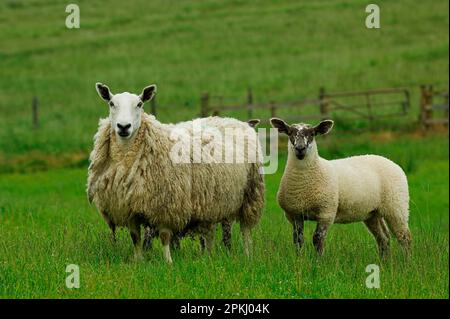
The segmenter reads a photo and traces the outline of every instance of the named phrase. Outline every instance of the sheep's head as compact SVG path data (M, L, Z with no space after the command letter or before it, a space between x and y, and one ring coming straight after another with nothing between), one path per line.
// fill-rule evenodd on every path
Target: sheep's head
M288 135L289 139L289 148L294 152L296 157L300 160L303 160L308 154L311 150L316 149L315 136L320 135L326 134L331 131L334 123L332 120L325 120L314 126L307 124L302 123L289 125L281 119L277 118L271 118L271 125L275 128L281 133Z
M111 125L118 137L122 140L128 140L137 132L140 126L144 103L152 99L156 92L156 85L152 85L145 87L140 95L133 94L128 92L113 94L107 86L101 83L96 83L96 89L101 98L108 103L110 112L109 114Z

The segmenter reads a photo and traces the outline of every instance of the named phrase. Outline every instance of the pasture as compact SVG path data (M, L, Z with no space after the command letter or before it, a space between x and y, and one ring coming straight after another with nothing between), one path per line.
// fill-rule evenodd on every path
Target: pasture
M449 148L447 131L423 135L414 129L419 110L419 84L435 84L439 89L448 88L448 0L376 1L381 8L381 29L367 29L364 24L366 2L357 0L296 1L186 1L179 3L161 0L105 1L80 0L81 28L69 30L65 26L67 0L7 0L0 4L0 298L449 298L449 292ZM331 92L390 87L409 87L412 93L407 129L392 121L389 130L353 133L346 130L348 123L340 122L328 138L318 140L320 154L327 159L370 153L384 155L401 165L409 178L411 198L410 226L413 238L412 260L405 261L394 239L391 259L384 264L378 259L375 241L362 224L333 225L327 238L324 257L317 258L312 246L313 223L306 224L304 249L298 257L294 251L291 228L276 202L276 194L286 159L285 142L281 142L278 171L266 177L266 206L261 222L253 234L253 254L245 259L238 225L233 228L233 250L228 254L219 243L220 231L212 255L201 254L198 241L184 239L181 250L173 252L174 265L169 266L163 261L161 243L156 243L143 262L134 263L131 240L127 231L120 230L115 246L109 241L109 229L95 209L88 204L85 192L88 157L99 118L107 116L108 110L95 91L94 83L103 81L115 92L128 91L138 93L146 84L158 84L158 118L163 122L175 122L198 117L202 92L226 96L230 103L245 103L246 89L252 87L256 103L296 100L317 95L319 87L324 86ZM368 289L365 284L368 264L380 265L381 289ZM77 264L80 268L80 289L68 289L65 284L67 264ZM31 105L34 96L39 99L39 128L32 128Z
M238 0L228 1L184 2L178 5L162 0L134 0L128 4L118 1L79 1L81 29L66 29L65 1L11 0L0 2L0 112L5 115L0 116L0 171L7 172L18 170L27 171L79 163L88 153L99 117L105 117L108 111L95 92L94 84L99 81L109 85L113 92L139 92L146 84L158 84L158 116L162 122L174 122L198 117L201 95L204 91L226 96L230 102L245 102L246 87L252 86L256 103L272 100L287 101L317 96L321 85L331 92L407 86L413 88L411 120L417 119L419 98L417 90L420 84L448 85L448 1L378 1L382 11L382 28L375 30L365 28L365 2L358 0L313 1L302 3L296 0L251 2ZM31 104L33 96L37 96L40 104L40 129L32 130Z
M321 258L317 257L312 246L313 223L306 223L305 246L300 256L296 255L292 242L291 228L277 204L275 198L286 155L280 153L280 166L276 174L266 176L267 190L266 194L267 204L261 223L254 233L254 249L250 259L244 258L242 243L237 224L233 230L233 251L227 255L218 240L211 256L201 253L198 241L184 239L181 250L173 252L174 263L171 267L164 262L160 242L154 244L154 250L147 253L144 262L134 263L131 240L127 231L120 231L117 244L113 245L109 239L109 229L94 208L88 205L85 193L86 169L64 169L28 174L8 174L0 176L0 212L2 217L0 255L2 259L0 266L0 296L18 298L73 298L263 298L448 298L448 243L449 237L448 210L448 140L439 135L425 138L413 136L364 136L355 138L351 144L335 136L325 141L318 141L322 155L327 158L338 157L342 154L363 154L371 152L388 156L402 165L409 177L411 196L410 225L413 237L413 256L409 262L405 261L396 242L392 243L392 257L385 265L378 259L375 242L362 223L333 226L327 239L325 255ZM71 290L65 287L66 267L69 263L80 265L80 288ZM367 274L364 269L370 264L380 265L381 289L368 289L365 285Z

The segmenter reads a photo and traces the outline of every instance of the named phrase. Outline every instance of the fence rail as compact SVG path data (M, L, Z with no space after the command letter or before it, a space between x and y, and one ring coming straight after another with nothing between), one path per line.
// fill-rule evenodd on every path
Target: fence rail
M399 117L407 115L410 107L410 93L408 89L404 88L388 88L372 90L349 92L328 92L322 87L319 91L318 97L286 102L282 102L270 101L266 103L254 103L252 88L247 88L247 94L246 103L240 105L236 104L224 105L223 103L224 97L207 93L202 94L200 116L219 115L225 111L246 111L247 120L254 117L254 112L258 110L269 111L271 117L275 117L281 110L289 108L296 108L295 115L283 118L293 121L311 119L320 119L333 118L337 111L346 113L347 117L367 120L371 123L378 119L389 117ZM380 114L381 108L390 111ZM377 97L382 97L384 101L377 101ZM356 103L351 99L360 99ZM309 113L304 113L307 106ZM220 103L213 104L213 100ZM267 118L261 120L267 122Z

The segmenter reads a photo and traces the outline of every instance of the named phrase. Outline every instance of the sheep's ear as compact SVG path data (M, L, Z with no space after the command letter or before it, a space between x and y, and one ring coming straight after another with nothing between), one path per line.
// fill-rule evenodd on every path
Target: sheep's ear
M270 123L271 121L271 125L275 128L277 128L280 133L284 133L288 135L291 133L291 127L285 122L281 119L277 118L271 118Z
M314 127L314 128L315 135L322 135L326 134L330 132L334 124L335 123L331 120L324 120Z
M142 100L140 101L144 102L144 103L152 99L156 93L157 89L155 83L144 88L140 96L138 97Z
M252 120L248 120L247 122L249 125L249 126L254 128L255 127L260 123L260 120L258 119L250 119Z
M106 101L110 101L113 96L112 92L111 94L109 87L101 83L97 82L96 85L96 89L100 97Z

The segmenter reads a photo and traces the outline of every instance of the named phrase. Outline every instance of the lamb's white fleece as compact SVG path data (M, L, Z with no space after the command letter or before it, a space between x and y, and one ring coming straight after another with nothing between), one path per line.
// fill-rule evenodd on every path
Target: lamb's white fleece
M289 143L287 164L280 185L277 198L288 219L292 223L301 216L305 220L314 220L328 225L335 223L348 223L362 221L367 221L375 216L380 218L381 228L375 228L375 235L380 242L388 240L389 235L384 224L384 220L402 244L408 247L411 239L408 227L409 207L409 196L407 178L401 167L385 157L370 155L356 156L334 160L325 160L318 155L316 142L314 141L305 159L301 160L296 158L292 144Z

